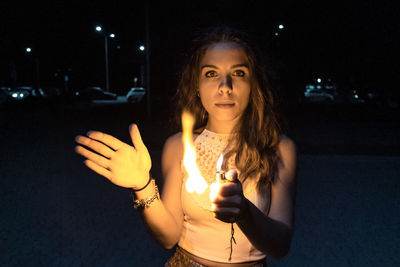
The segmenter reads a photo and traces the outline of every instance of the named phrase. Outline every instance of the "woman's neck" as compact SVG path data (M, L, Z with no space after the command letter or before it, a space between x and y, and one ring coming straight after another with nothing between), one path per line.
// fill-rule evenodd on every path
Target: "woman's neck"
M233 128L233 126L216 125L208 123L207 124L205 128L206 129L209 131L219 134L230 134L232 132Z
M219 121L211 120L209 119L205 127L208 130L215 133L222 134L231 134L234 130L235 126L237 122L235 121L228 121L230 122L223 121Z

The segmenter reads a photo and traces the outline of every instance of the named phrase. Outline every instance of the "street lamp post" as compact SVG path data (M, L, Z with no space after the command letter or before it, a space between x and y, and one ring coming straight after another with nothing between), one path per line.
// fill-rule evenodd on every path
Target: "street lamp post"
M147 80L146 76L147 74L147 70L145 70L146 63L141 63L140 68L140 84L141 86L146 88L147 91ZM138 47L140 53L146 53L144 45L140 45L139 48Z
M96 26L96 28L95 28L97 32L102 32L104 36L105 46L105 89L106 91L110 91L109 82L109 65L108 48L108 37L112 38L116 37L114 33L107 34L109 33L104 32L102 27L100 26Z
M36 83L36 87L39 88L40 86L40 76L39 67L40 67L39 63L39 59L37 54L36 51L34 52L31 47L26 47L25 50L26 53L31 54L32 54L35 67Z
M104 34L105 38L105 65L106 81L106 91L110 91L109 84L109 68L108 51L108 38L107 34Z

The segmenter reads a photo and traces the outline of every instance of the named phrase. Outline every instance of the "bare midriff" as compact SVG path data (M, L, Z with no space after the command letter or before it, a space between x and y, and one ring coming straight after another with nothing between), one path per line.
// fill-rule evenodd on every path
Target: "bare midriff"
M192 254L189 252L180 247L177 249L179 249L187 256L193 260L203 265L205 265L211 267L249 267L254 266L258 263L261 264L262 260L258 261L254 261L239 263L229 263L217 262L205 259Z

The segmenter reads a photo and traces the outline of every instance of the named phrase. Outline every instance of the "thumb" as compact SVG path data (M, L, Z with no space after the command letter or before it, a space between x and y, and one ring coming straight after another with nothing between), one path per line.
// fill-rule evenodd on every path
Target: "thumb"
M145 146L143 142L138 128L136 124L135 125L134 123L129 126L129 130L132 142L135 148L140 150L141 149Z
M233 182L237 182L238 180L237 176L238 177L237 171L233 169L229 170L228 172L226 172L225 176L229 181Z

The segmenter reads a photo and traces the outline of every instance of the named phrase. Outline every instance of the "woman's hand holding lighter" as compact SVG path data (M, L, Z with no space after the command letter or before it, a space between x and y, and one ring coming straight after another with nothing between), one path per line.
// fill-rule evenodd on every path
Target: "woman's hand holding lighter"
M237 174L236 170L231 170L220 176L216 183L210 184L210 200L212 201L212 205L211 210L215 213L215 217L220 220L229 223L237 221L240 216L244 211L245 205L243 191L241 182L237 178ZM217 176L218 178L218 171Z

